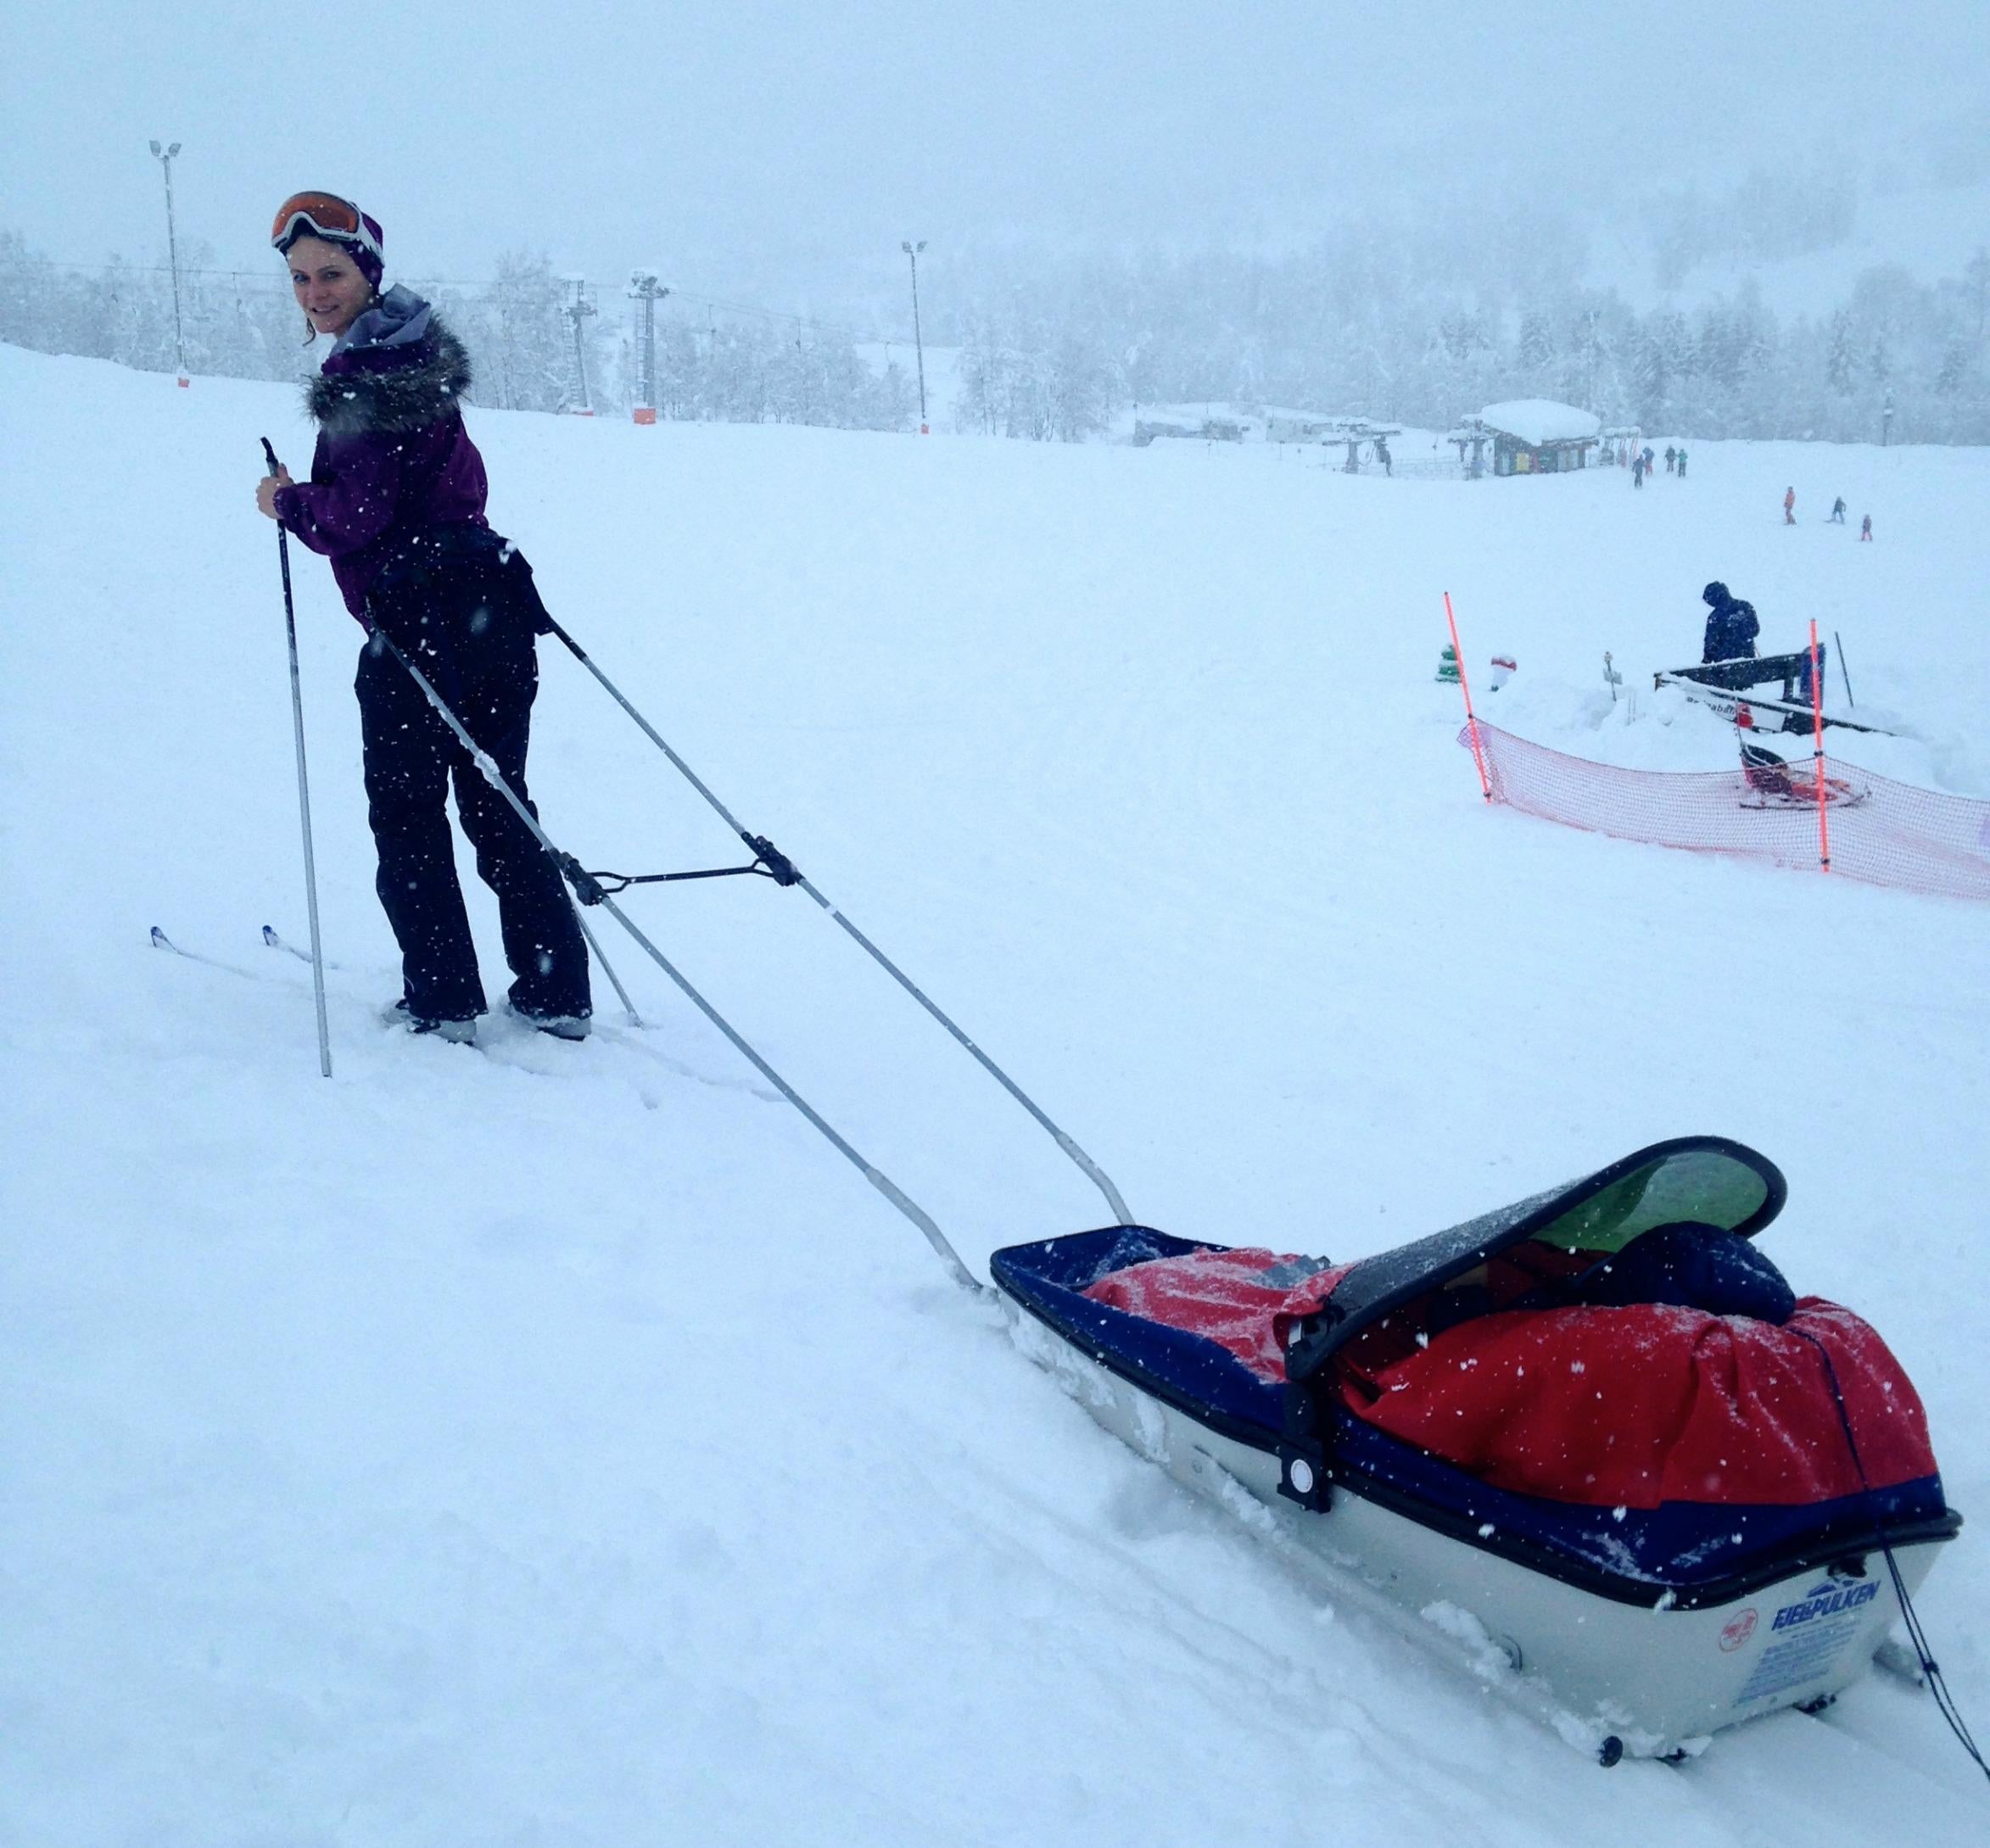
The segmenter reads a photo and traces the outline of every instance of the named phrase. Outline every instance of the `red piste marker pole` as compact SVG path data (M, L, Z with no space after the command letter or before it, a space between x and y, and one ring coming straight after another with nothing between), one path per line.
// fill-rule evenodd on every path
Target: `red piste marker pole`
M1831 868L1825 774L1825 759L1822 740L1821 708L1821 676L1820 672L1816 622L1814 617L1809 623L1809 644L1814 725L1814 762L1820 843L1820 869L1828 874Z
M1492 797L1480 740L1472 706L1462 650L1460 645L1451 595L1448 591L1443 594L1454 657L1458 668L1460 682L1467 715L1467 729L1485 800L1490 803Z

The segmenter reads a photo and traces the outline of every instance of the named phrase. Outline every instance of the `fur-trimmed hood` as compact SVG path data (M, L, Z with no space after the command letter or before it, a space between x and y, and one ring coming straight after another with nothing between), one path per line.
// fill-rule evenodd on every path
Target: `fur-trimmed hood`
M465 348L426 302L399 286L361 316L327 359L321 376L306 385L305 397L308 412L328 437L401 433L427 427L452 413L472 382L472 367Z

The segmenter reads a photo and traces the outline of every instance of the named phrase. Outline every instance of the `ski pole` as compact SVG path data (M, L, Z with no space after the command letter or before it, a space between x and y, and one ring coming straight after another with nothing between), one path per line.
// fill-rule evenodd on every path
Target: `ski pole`
M762 837L753 836L609 678L556 620L547 615L550 630L592 675L715 812L760 858L767 862L779 883L797 885L998 1083L1101 1192L1119 1224L1132 1223L1132 1214L1112 1179L943 1011L803 874Z
M529 808L506 781L495 760L473 739L424 673L382 628L373 631L379 641L409 673L433 708L470 756L477 769L513 811L572 886L581 903L601 906L720 1033L882 1194L920 1230L956 1281L974 1295L985 1293L988 1288L974 1277L936 1221L830 1125L730 1024L624 913L594 877L552 841Z
M291 578L288 563L288 532L279 520L277 528L293 709L296 762L314 985L317 1036L321 1076L331 1078L332 1071L323 974L323 958L316 891L300 682ZM282 468L268 438L260 438L271 477L280 473Z
M602 950L597 939L586 921L584 912L577 902L572 900L575 918L593 957L603 969L623 1007L629 1024L633 1028L640 1029L644 1024L636 1011L629 996Z
M1834 628L1833 639L1837 650L1840 662L1842 676L1847 689L1848 705L1856 707L1848 677L1848 670L1842 640Z

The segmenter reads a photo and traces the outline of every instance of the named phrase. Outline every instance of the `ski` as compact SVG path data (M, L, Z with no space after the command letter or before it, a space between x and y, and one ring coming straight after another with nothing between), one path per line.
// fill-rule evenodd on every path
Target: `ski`
M261 928L261 938L266 946L288 954L309 966L312 961L310 952L288 941L271 925L266 924ZM328 958L322 964L327 970L343 970L344 965Z
M256 972L183 947L174 942L159 925L150 926L149 941L154 948L164 950L183 959L249 979L256 979Z
M250 979L268 979L267 970L239 966L176 944L159 926L154 924L148 931L151 945L187 960ZM262 941L270 948L287 952L310 965L310 954L287 941L271 925L261 926ZM340 969L342 965L330 961L324 965L329 969Z

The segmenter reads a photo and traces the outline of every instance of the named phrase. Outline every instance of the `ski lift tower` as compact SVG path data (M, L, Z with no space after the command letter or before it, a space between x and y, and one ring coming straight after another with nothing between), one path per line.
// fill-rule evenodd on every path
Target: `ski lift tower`
M1347 448L1344 472L1359 473L1359 449L1363 442L1385 442L1387 438L1401 433L1400 427L1371 424L1364 419L1343 420L1326 441L1345 442Z
M1461 418L1456 426L1446 434L1444 440L1457 446L1461 466L1468 479L1483 479L1484 447L1490 436L1482 420L1477 417ZM1466 453L1468 447L1471 452L1468 461Z
M642 303L642 368L639 393L640 401L633 410L633 421L639 425L652 425L657 422L657 401L655 352L655 314L657 304L671 293L653 271L640 269L632 271L629 295Z
M1607 427L1601 431L1600 466L1629 466L1641 448L1643 438L1641 427L1634 425Z
M573 274L562 278L573 290L573 298L562 310L572 322L573 337L573 371L567 409L571 414L590 417L595 415L590 399L585 360L584 321L599 311L585 297L585 277Z

